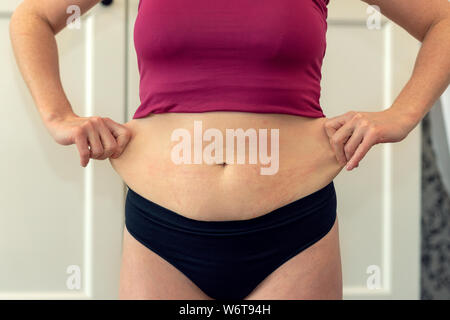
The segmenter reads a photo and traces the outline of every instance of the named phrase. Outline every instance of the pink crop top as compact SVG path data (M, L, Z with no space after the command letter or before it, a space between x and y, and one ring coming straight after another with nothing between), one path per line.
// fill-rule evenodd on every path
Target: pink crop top
M322 61L326 52L327 7L329 0L140 0L134 28L134 40L140 77L139 95L140 104L132 119L143 118L150 114L173 112L182 113L192 113L214 111L231 111L288 114L309 117L325 117L319 102Z

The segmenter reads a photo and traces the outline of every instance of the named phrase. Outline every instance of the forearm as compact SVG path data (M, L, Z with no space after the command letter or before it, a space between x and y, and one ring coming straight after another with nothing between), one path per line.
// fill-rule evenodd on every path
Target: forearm
M11 19L10 26L10 37L15 57L20 71L30 91L35 104L44 123L73 114L72 109L63 89L60 78L57 45L54 32L49 24L44 20L35 14L25 6L19 6L14 13Z
M450 18L445 18L431 26L427 32L417 56L412 75L407 83L395 100L390 109L402 114L411 130L416 126L432 107L435 102L442 94L450 83Z

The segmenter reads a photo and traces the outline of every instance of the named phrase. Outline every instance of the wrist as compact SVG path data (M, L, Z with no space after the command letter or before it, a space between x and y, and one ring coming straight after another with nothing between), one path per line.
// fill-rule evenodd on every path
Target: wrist
M77 115L71 110L67 110L69 111L60 112L62 111L54 112L48 112L43 114L42 117L45 124L46 125L50 125L54 123L64 121L68 119L68 118L77 117Z
M385 110L391 116L395 119L399 120L402 125L407 131L408 133L413 130L418 123L422 120L423 116L418 112L417 112L405 109L407 108L396 106L398 105L392 105L391 107Z

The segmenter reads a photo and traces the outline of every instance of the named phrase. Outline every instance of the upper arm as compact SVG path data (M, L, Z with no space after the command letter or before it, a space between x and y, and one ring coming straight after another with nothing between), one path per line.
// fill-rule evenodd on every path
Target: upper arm
M14 13L32 14L41 19L49 24L55 34L62 30L66 26L68 17L75 12L72 11L67 12L68 6L78 6L80 15L82 15L102 0L29 0L24 0L17 8Z
M382 14L400 26L417 39L422 42L427 32L431 26L442 19L450 16L450 2L446 0L367 0L360 0L370 5L375 5L379 7Z

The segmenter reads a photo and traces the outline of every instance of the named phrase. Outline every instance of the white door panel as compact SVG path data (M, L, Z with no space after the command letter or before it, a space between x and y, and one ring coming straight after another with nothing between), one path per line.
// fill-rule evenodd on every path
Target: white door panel
M420 233L420 128L420 124L401 143L376 145L369 152L361 162L359 167L349 172L344 169L335 180L338 199L338 211L341 243L345 299L419 299ZM361 1L347 0L331 1L328 10L327 54L324 61L322 82L323 94L321 102L327 117L333 117L350 110L365 111L376 111L388 108L409 78L420 43L403 30L382 16L380 29L369 29L366 23L368 16L367 5ZM372 275L367 273L368 266L379 266L382 286L378 289L370 289L367 285L367 279Z
M124 185L107 161L91 161L86 169L79 167L79 158L75 146L65 147L55 143L45 129L13 59L8 32L9 17L20 1L3 1L0 5L0 55L2 62L2 76L0 80L1 95L6 98L0 112L1 118L9 120L2 122L0 142L3 148L0 163L3 184L0 205L0 256L0 298L34 298L117 298L121 240L120 236L123 224ZM117 121L123 122L125 113L125 1L115 1L112 7L95 6L82 20L80 29L65 29L57 36L62 82L74 110L80 115L94 115L108 116ZM71 264L81 267L81 290L70 290L65 283L69 276L66 271Z

